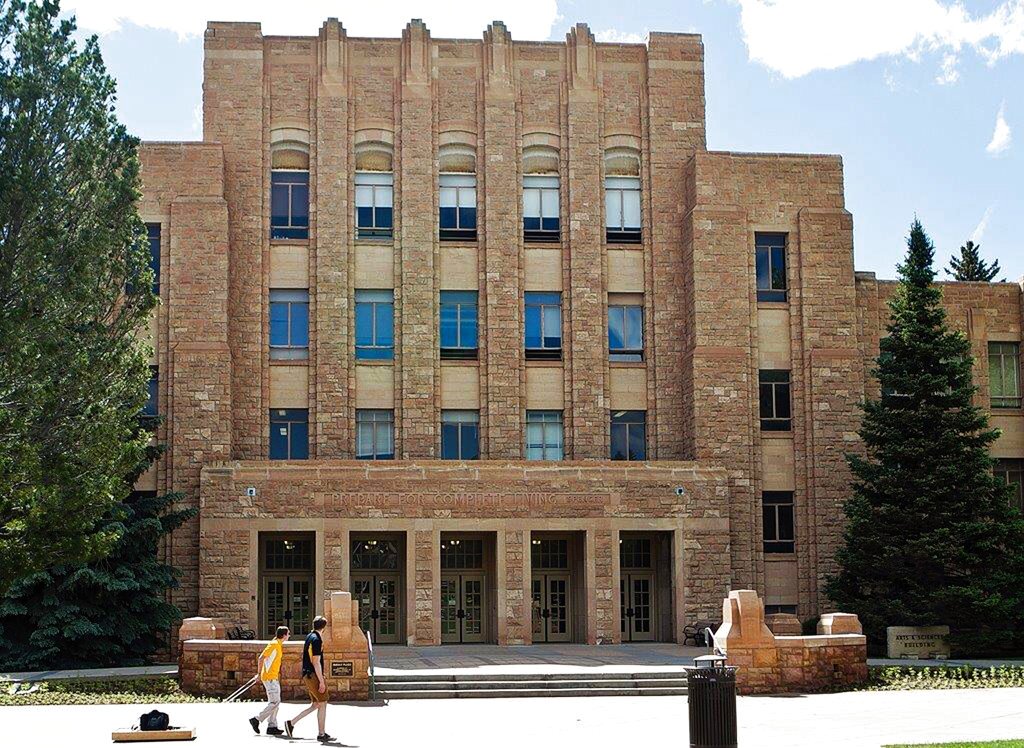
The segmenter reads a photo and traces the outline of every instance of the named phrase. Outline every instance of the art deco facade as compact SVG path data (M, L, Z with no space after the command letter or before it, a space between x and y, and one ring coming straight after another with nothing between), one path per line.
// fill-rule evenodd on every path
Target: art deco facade
M284 620L301 629L331 590L350 590L360 599L363 622L378 643L683 641L685 626L716 619L728 588L756 588L772 609L810 617L823 606L822 582L832 569L849 477L843 453L857 449L858 401L875 388L868 375L893 285L853 271L852 218L844 206L842 162L837 156L722 153L706 150L703 49L698 35L653 33L647 45L597 43L585 25L577 25L562 43L514 41L497 21L476 40L433 39L421 21L410 22L399 39L351 38L333 18L312 37L265 37L255 23L211 23L206 31L202 142L144 144L142 209L160 271L161 303L153 323L154 409L164 417L157 436L170 448L139 488L182 491L200 515L172 536L166 556L184 572L175 600L186 614L216 615L264 634ZM1006 432L996 448L1019 480L1024 434L1020 397L1021 288L1012 284L945 285L952 321L968 331L978 357L981 394Z

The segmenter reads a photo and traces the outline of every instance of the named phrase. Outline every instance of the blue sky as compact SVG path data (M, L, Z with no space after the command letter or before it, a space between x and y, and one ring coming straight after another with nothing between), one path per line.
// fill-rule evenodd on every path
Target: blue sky
M837 153L844 157L847 207L854 215L856 268L892 278L910 222L916 213L935 242L941 264L972 236L988 259L998 258L1008 281L1024 277L1024 243L1020 226L1024 213L1024 0L979 0L957 3L946 0L683 0L612 2L605 0L417 0L380 0L373 4L320 0L281 4L254 0L181 0L177 3L148 3L135 0L64 0L63 8L77 14L83 31L98 33L107 65L119 82L119 115L132 131L148 140L188 140L201 138L202 31L208 19L261 21L265 33L315 34L324 18L338 16L351 35L398 36L409 18L422 17L435 36L479 38L489 20L504 19L514 38L563 40L572 24L585 21L601 40L644 41L649 30L700 32L705 42L708 148L719 150Z

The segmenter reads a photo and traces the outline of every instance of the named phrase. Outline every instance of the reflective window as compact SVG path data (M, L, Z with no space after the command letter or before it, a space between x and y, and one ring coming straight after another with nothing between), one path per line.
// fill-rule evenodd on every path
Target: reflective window
M477 355L477 336L478 294L474 291L440 291L440 343L442 359L475 359Z
M613 361L643 361L643 303L619 301L620 295L610 294L608 312L608 338L609 358Z
M1011 498L1011 502L1024 512L1024 459L998 459L994 468L995 475L1014 488Z
M563 416L561 411L553 410L527 410L526 415L526 440L525 455L527 460L564 460L563 431Z
M269 458L273 460L296 459L308 459L308 411L304 409L271 409L270 414L270 425Z
M525 297L525 346L527 359L561 359L561 292L526 292Z
M789 491L765 491L762 495L763 529L764 553L793 553L795 549L794 515L793 492Z
M398 546L393 540L375 539L356 540L352 544L351 565L353 570L399 570L399 555Z
M356 459L387 460L394 459L394 416L392 410L376 409L356 409Z
M392 236L393 226L393 174L389 172L355 172L356 229L358 238L386 238Z
M301 239L308 238L309 214L309 173L304 170L272 170L271 175L271 238L280 239L294 238Z
M158 368L154 366L150 368L150 377L147 384L147 400L141 412L142 417L150 419L155 418L159 415L158 404Z
M160 282L161 225L158 223L147 224L147 236L150 252L150 267L153 273L153 293L159 296Z
M469 174L441 174L439 178L439 235L441 240L471 240L476 238L477 219L476 196L476 176Z
M605 180L605 204L606 236L607 242L624 243L638 243L641 239L640 179L636 177L609 176Z
M531 566L535 569L568 569L568 540L563 538L533 538L531 542Z
M278 360L308 359L309 299L307 290L293 290L271 289L269 293L270 309L270 358Z
M275 538L264 539L264 569L269 570L311 570L313 566L313 540L299 537L293 538Z
M652 567L652 544L650 538L627 537L620 538L620 568L627 569L646 569Z
M479 459L479 411L467 410L443 410L441 414L441 459L450 459L474 460Z
M755 238L757 301L774 301L783 302L787 300L786 241L786 235L779 233L756 233Z
M992 408L1020 408L1022 403L1020 381L1020 348L1019 343L1011 342L989 342L988 346L990 399Z
M523 176L523 217L524 239L528 241L558 241L560 228L559 216L560 212L559 199L559 176Z
M611 445L610 456L612 460L646 460L646 411L613 411L611 415L610 438Z
M458 570L483 569L483 541L479 538L455 538L442 536L441 545L441 569L446 570Z
M394 355L394 306L392 290L356 290L355 297L356 358L363 360L392 360Z
M786 370L759 370L759 405L761 430L766 431L790 431L792 427L791 406L791 395L790 372Z

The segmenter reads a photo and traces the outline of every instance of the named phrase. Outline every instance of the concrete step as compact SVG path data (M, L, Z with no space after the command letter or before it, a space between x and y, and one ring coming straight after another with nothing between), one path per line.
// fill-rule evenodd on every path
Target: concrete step
M376 674L375 680L377 684L413 682L423 680L439 682L508 681L543 681L547 682L568 681L586 681L591 682L607 680L685 680L688 672L684 669L669 671L619 672L597 672L525 673L492 673L488 674L470 673L441 673L425 672L390 674Z
M578 680L555 681L533 680L511 681L499 680L462 682L423 680L377 684L378 690L391 692L400 691L429 690L441 691L446 690L466 691L479 690L538 689L577 689L654 688L685 688L688 682L684 679L663 679L649 680L617 679L600 681Z
M376 690L380 698L391 699L436 698L501 698L514 697L687 695L687 679L685 670L621 673L612 672L594 673L565 672L561 673L516 673L462 674L422 672L413 674L392 674L375 676Z
M586 687L584 688L526 688L446 690L406 690L394 691L381 688L377 690L377 698L388 699L471 698L511 698L534 697L580 697L603 696L684 696L688 693L685 687L651 687L639 688L622 687L602 688Z

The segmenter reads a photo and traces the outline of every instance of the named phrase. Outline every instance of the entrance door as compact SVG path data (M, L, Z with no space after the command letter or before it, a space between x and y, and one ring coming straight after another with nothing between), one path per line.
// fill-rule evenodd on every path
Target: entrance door
M532 579L532 607L533 639L534 643L559 642L570 642L572 637L570 625L571 617L571 594L569 573L534 573Z
M479 643L484 641L485 633L485 579L483 574L468 573L464 574L452 573L442 573L441 584L441 637L443 643Z
M311 575L288 575L268 574L263 577L263 607L262 636L269 637L274 635L278 626L286 624L294 635L303 635L311 630L312 612L311 602L313 582Z
M359 603L359 625L365 631L369 632L374 643L400 643L399 626L401 619L401 597L399 593L399 575L386 574L352 574L352 595Z
M623 641L652 641L654 637L654 578L652 573L623 573L620 579L621 629Z

